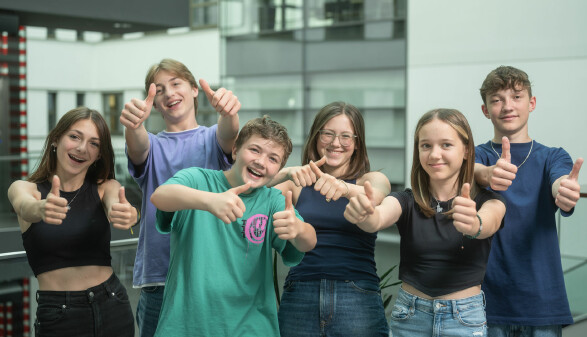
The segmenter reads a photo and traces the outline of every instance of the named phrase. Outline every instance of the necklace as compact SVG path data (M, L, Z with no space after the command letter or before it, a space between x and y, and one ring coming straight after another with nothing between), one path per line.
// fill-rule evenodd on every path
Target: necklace
M443 212L443 209L441 205L440 206L440 201L433 196L431 194L431 196L436 202L436 212L439 213ZM448 203L455 197L451 197L453 198L451 198L446 202Z
M83 183L82 185L77 191L73 198L68 202L67 206L68 210L71 209L70 205L71 205L78 195L83 187Z
M529 157L531 153L533 148L534 140L532 140L531 146L529 151L527 155L521 164L516 167L519 168L526 162ZM498 160L501 156L501 154L499 154L495 149L493 145L493 141L490 141L490 144L492 149L496 154L498 156Z

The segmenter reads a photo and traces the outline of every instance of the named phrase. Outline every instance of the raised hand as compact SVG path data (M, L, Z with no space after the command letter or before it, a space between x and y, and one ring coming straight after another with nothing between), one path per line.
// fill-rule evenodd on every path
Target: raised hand
M291 240L296 238L302 229L301 228L301 221L296 217L294 207L292 201L292 191L287 191L285 198L285 210L278 212L274 213L273 218L273 224L274 230L280 239L285 240Z
M363 223L370 215L374 214L375 210L374 190L369 181L366 181L364 185L365 194L359 194L351 198L345 209L344 216L349 222L356 224Z
M473 236L478 232L480 224L477 215L476 205L475 201L470 198L471 185L468 183L464 183L461 190L461 195L456 197L453 202L453 223L456 229L463 234Z
M131 205L127 200L125 196L125 188L121 186L119 190L119 199L118 203L113 203L109 212L108 217L114 228L116 228L125 230L130 228L136 223L137 219L137 212L136 208Z
M233 116L237 114L240 109L241 104L237 96L234 95L232 91L221 88L216 91L212 90L209 85L204 79L200 79L199 82L200 85L212 107L222 116Z
M581 167L583 163L583 158L578 158L575 162L571 171L568 176L560 181L560 185L555 200L556 205L563 211L568 212L575 206L580 197L580 186L578 182L578 178Z
M328 173L323 173L316 182L314 186L314 189L319 192L326 197L326 201L329 202L332 200L336 201L342 196L348 196L349 189L347 184L341 180L336 178Z
M321 166L326 163L326 156L315 162L312 161L308 164L301 166L295 167L291 167L289 173L288 171L289 180L293 181L296 186L301 187L310 186L316 182L318 178L322 176L323 173L320 169Z
M223 193L215 194L215 199L211 201L209 211L226 224L229 224L242 217L246 209L245 205L238 195L249 190L252 182L248 182L242 185L232 188Z
M145 100L141 100L134 98L129 102L126 103L124 108L121 113L120 120L121 124L130 129L137 129L149 116L151 112L153 105L154 98L156 94L156 87L154 83L151 83L149 89L147 98Z
M504 136L502 139L502 152L501 156L491 170L489 180L491 188L496 191L506 191L513 182L514 178L515 179L518 168L517 166L512 164L511 161L510 144L508 138Z
M48 194L46 199L41 201L40 207L41 217L43 221L49 224L53 224L58 225L62 223L62 220L66 218L66 214L68 210L68 203L66 199L60 196L60 180L58 176L54 175L52 179L52 185L51 190Z

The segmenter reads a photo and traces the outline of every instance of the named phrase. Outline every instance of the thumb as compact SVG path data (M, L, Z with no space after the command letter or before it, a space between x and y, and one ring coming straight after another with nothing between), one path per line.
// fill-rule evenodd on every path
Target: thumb
M320 160L316 161L315 164L317 167L321 167L322 165L326 163L327 159L326 155L325 157L324 155Z
M504 136L503 138L502 136L502 150L501 159L503 159L507 161L508 163L512 163L511 162L510 143L508 138Z
M578 158L575 162L571 171L568 177L568 179L570 179L576 181L578 180L579 172L583 163L583 158Z
M125 196L125 189L122 185L119 190L119 203L124 204L128 203L128 202Z
M237 195L245 192L250 189L251 183L250 181L242 185L235 187L229 190L231 191Z
M294 209L292 201L292 191L287 191L286 195L285 196L285 210L292 210Z
M144 102L145 102L146 108L149 113L153 105L154 98L156 94L156 85L153 83L151 83L149 87L149 89L147 97Z
M52 180L52 184L51 193L58 197L60 197L60 180L58 176L56 175L54 175Z
M364 188L366 196L367 196L370 201L373 201L374 197L374 190L370 182L368 181L366 181L364 185Z
M464 183L461 190L461 196L464 198L470 199L470 193L471 185L468 183Z
M203 90L209 100L212 98L215 93L210 87L206 80L200 78L199 83Z

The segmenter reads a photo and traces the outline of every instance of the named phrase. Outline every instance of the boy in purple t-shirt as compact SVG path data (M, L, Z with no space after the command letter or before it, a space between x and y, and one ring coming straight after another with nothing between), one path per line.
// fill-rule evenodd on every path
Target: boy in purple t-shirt
M196 122L198 86L192 73L180 62L169 59L165 59L151 67L146 76L145 85L148 95L145 100L133 99L125 104L119 121L125 126L125 133L129 171L142 190L142 217L140 221L141 227L134 268L133 285L141 289L136 317L141 337L153 336L157 326L169 261L169 236L161 234L155 228L155 217L156 209L150 201L150 197L154 190L181 169L195 166L204 168L225 170L230 168L230 154L238 133L239 125L238 111L241 105L236 96L232 92L222 88L216 91L211 90L206 81L200 78L200 84L211 104L220 114L218 124L211 127L201 126ZM161 113L166 125L165 130L155 135L145 129L143 122L149 117L152 107Z

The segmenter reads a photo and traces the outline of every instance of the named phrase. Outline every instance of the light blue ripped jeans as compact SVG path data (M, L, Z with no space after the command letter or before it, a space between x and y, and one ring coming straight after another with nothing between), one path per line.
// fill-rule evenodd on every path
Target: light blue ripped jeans
M391 337L465 337L487 337L487 326L485 312L485 301L483 293L467 298L456 300L430 300L418 297L400 289L391 316Z

